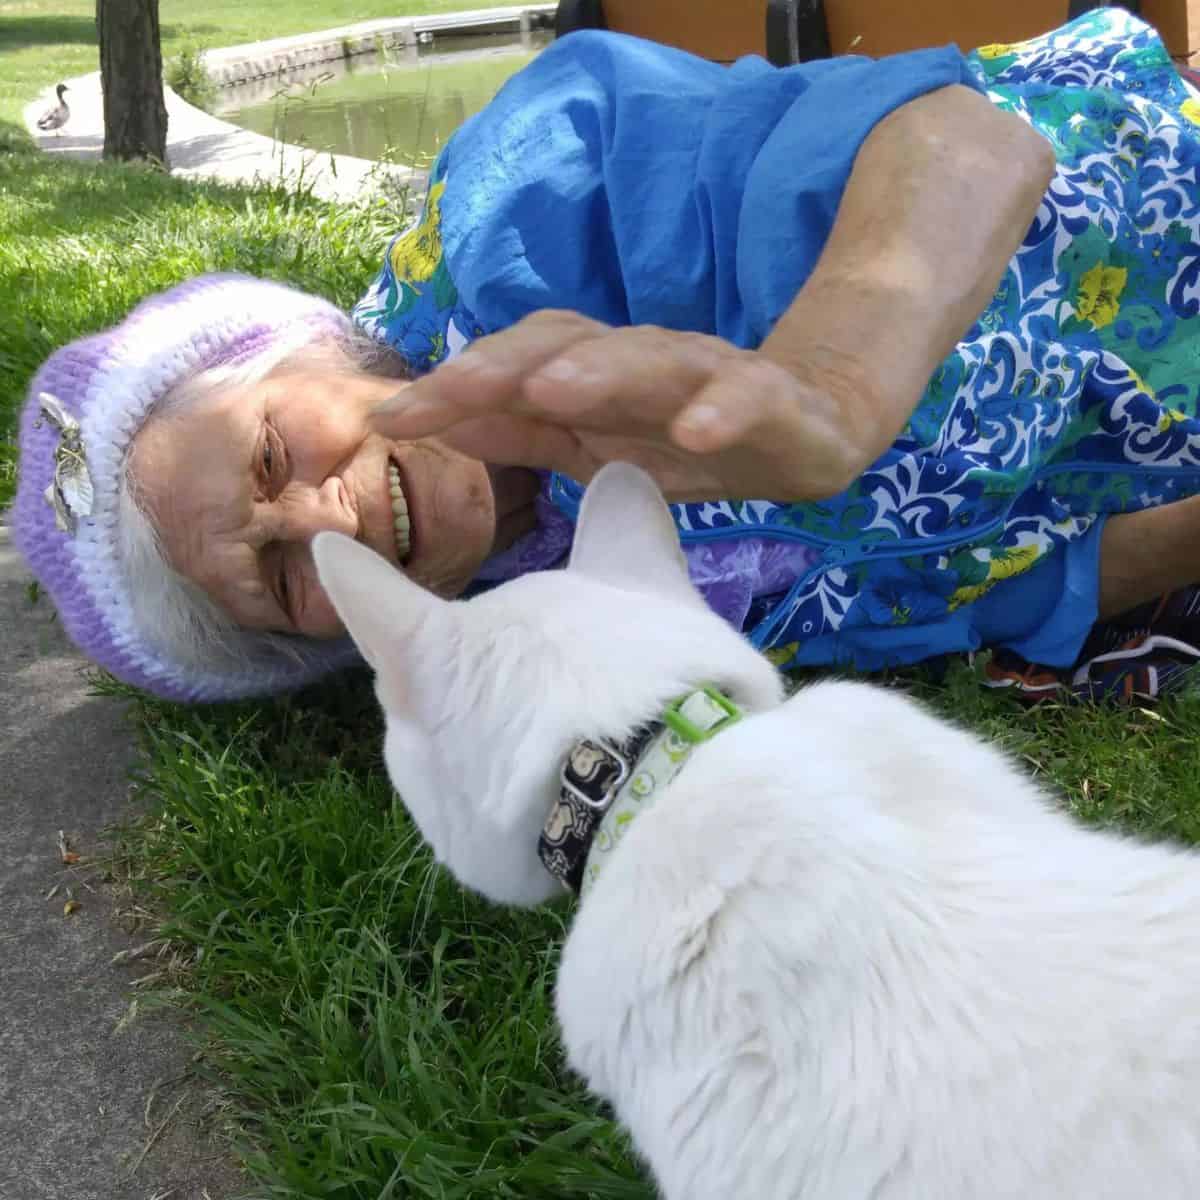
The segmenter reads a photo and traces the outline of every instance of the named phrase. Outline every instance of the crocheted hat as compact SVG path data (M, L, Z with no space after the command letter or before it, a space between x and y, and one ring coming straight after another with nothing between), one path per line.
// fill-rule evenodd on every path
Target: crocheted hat
M336 332L351 328L348 317L326 301L282 285L235 274L212 274L187 281L142 302L115 328L71 343L52 354L33 379L21 419L17 494L11 513L15 543L54 602L67 633L89 658L125 681L173 701L219 700L272 693L298 686L356 657L348 639L324 644L305 639L305 653L200 670L179 660L151 629L136 628L130 581L119 553L119 483L129 445L151 410L171 388L198 370L246 362L286 340L302 345L318 328Z

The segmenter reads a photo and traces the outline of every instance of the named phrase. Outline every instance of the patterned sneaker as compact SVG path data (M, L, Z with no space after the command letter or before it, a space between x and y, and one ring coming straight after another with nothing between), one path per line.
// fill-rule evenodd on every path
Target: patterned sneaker
M1012 651L996 650L984 670L985 682L988 687L1010 689L1017 698L1029 705L1048 698L1123 703L1145 703L1186 686L1191 668L1200 663L1200 585L1191 585L1094 626L1074 666L1061 669L1028 662Z

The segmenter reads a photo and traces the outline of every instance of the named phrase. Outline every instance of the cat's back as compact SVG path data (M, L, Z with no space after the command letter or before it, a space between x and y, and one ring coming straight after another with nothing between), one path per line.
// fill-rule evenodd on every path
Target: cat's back
M1193 853L1097 834L1066 817L1006 756L894 692L848 683L818 684L703 746L655 810L639 818L581 912L564 954L559 1010L573 1063L619 1108L652 1161L677 1171L667 1196L924 1200L1088 1194L1099 1197L1200 1195L1200 1126L1187 1100L1200 1082L1200 1040L1192 1013L1200 984L1200 867ZM691 1122L706 1125L683 1156L672 1131ZM777 1167L755 1165L754 1147Z

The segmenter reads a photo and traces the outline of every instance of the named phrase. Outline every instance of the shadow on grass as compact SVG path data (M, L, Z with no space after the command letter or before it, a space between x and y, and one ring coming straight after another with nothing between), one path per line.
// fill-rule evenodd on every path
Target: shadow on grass
M151 729L184 731L199 739L211 737L216 745L236 744L241 755L256 757L282 785L300 787L318 782L334 759L348 775L363 784L386 773L383 757L384 725L370 670L361 664L332 673L316 683L291 694L242 701L183 706L151 697L96 669L89 679L94 692L139 704L140 720Z
M35 145L27 130L18 123L0 119L0 155L32 155L35 151Z
M0 53L38 46L71 45L98 45L98 39L94 18L77 16L31 15L0 17ZM161 39L165 42L182 37L196 37L220 32L219 27L210 24L192 25L163 25L160 30Z
M15 17L0 17L0 52L22 49L34 46L98 44L97 33L94 19L75 16L28 15Z
M78 162L39 156L22 163L21 191L25 202L21 213L4 222L5 237L34 236L42 238L57 231L76 237L112 227L116 223L135 232L139 218L176 211L182 216L192 209L228 208L231 218L245 212L249 187L174 177L149 164ZM291 195L282 189L275 195L295 212L323 208L323 201L303 194ZM273 194L258 188L253 191L256 197ZM0 127L0 149L3 145L4 130Z

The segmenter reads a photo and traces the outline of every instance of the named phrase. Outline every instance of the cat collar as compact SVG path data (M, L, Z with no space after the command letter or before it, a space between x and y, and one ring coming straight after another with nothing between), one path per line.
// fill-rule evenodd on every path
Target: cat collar
M621 744L607 739L581 739L569 751L561 772L559 796L550 811L539 838L539 855L546 869L570 891L584 895L639 812L652 806L661 792L682 769L695 747L740 720L743 714L736 704L714 687L702 687L669 704L658 719L639 727Z

